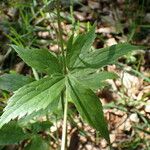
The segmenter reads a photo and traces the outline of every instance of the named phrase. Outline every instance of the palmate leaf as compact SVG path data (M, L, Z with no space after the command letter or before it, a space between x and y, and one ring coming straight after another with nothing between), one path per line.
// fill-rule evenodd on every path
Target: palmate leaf
M1 76L0 77L0 89L5 90L11 92L18 90L18 89L27 84L29 84L29 83L34 81L35 80L29 77L18 74L5 74Z
M100 49L84 54L86 55L80 54L80 55L78 59L74 65L73 67L74 69L78 68L82 69L83 68L98 68L103 67L109 64L111 64L115 61L120 57L128 53L129 52L131 52L135 50L138 50L139 48L138 46L134 46L130 44L126 43L120 43L122 44L117 44L112 46Z
M68 68L71 69L75 63L78 58L80 54L80 53L84 53L89 51L93 43L96 36L95 33L95 26L93 26L89 32L85 34L79 35L77 38L74 43L72 43L73 41L73 37L72 35L68 43L67 48L67 52L66 56L67 64Z
M46 50L45 49L25 48L24 48L20 46L12 45L12 47L18 54L23 60L26 63L30 66L42 72L44 72L48 74L60 73L61 72L61 68L59 63L56 57Z
M34 112L39 110L44 109L51 103L58 98L65 85L64 84L64 77L60 75L55 75L55 76L42 79L38 81L35 81L29 84L24 86L15 92L15 93L9 100L7 105L4 110L4 112L1 117L0 120L0 128L5 124L11 120L17 117L21 118L27 114L28 115Z
M16 144L17 143L25 139L29 138L29 134L25 133L24 133L23 129L19 126L17 122L13 121L3 126L0 130L0 145Z
M83 119L84 120L86 121L93 127L98 131L99 131L102 136L109 142L110 142L109 138L109 134L106 121L105 122L103 111L102 104L101 104L99 99L92 90L84 86L77 81L78 80L71 76L70 75L68 79L67 90L70 95L67 97L71 97L71 98L77 109Z

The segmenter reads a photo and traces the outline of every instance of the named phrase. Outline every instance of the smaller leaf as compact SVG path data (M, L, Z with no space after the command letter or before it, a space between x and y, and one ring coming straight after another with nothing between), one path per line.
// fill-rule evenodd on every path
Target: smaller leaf
M80 54L80 53L84 53L88 52L92 45L96 36L95 33L95 25L94 25L89 32L85 34L79 35L73 44L71 44L73 40L73 37L71 37L68 44L66 57L67 61L68 68L72 68L78 58Z
M25 148L25 150L49 150L49 146L47 142L41 137L37 135L38 136L34 136L32 140Z
M17 143L28 138L29 138L29 134L24 133L22 128L16 123L18 122L13 121L3 126L0 130L0 145L16 144Z
M84 76L77 76L77 80L83 84L84 85L93 90L96 90L104 86L104 82L103 84L102 82L108 79L114 79L118 78L118 75L114 73L110 72L108 72L104 71L104 72L86 74L86 76L84 73Z
M43 132L47 130L49 130L49 129L53 124L51 122L47 121L44 121L40 122L38 121L30 125L30 130L35 133L37 133L41 131Z
M113 45L112 46L100 49L98 49L94 51L90 52L85 55L81 54L79 57L78 62L77 60L74 66L74 70L76 68L100 68L105 66L109 64L111 64L115 61L120 57L126 54L135 50L138 50L140 47L132 45L128 43L123 43L119 44Z
M69 96L67 97L71 97L73 102L75 105L82 118L86 121L93 127L98 131L99 131L102 136L109 142L110 142L109 138L109 134L106 121L105 120L102 107L102 104L101 104L99 99L92 90L84 86L73 77L71 76L68 77L68 82L66 86L68 92L66 93L69 93Z
M58 61L56 57L46 50L45 49L25 48L19 46L13 45L12 46L12 47L18 54L23 60L26 63L30 66L42 72L49 73L47 74L61 73L61 68Z
M5 90L11 92L18 90L18 89L27 84L34 81L35 80L29 77L18 74L5 74L1 76L0 77L0 89Z

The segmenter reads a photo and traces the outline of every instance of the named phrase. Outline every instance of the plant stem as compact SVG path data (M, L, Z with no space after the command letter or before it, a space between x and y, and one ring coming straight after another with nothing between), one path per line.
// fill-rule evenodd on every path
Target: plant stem
M58 31L58 41L61 41L59 42L62 54L63 66L63 71L64 75L67 74L66 58L65 53L63 42L63 35L61 26L61 22L60 9L60 0L57 0L57 15ZM64 98L65 96L64 91L62 91L61 99L63 111L64 113L63 124L62 139L61 150L65 150L66 146L66 140L67 124L67 114L68 104L67 95L66 93L66 98L64 102Z
M62 34L61 22L60 11L60 0L57 0L57 17L58 27L58 31L60 43L60 46L62 51L62 55L64 55L63 41Z
M73 0L71 0L70 11L72 23L73 26L75 22L73 9Z
M67 97L65 101L64 114L63 125L62 138L61 150L65 150L66 144L66 138L67 124L67 112L68 106L68 102Z
M61 102L63 113L64 111L64 91L62 91L61 96Z
M57 16L58 30L58 38L60 42L60 45L63 59L63 69L65 75L67 72L66 65L65 52L63 42L63 35L61 26L61 22L60 9L60 0L57 0Z
M38 81L39 80L39 76L37 72L34 68L32 68L33 74L36 80Z

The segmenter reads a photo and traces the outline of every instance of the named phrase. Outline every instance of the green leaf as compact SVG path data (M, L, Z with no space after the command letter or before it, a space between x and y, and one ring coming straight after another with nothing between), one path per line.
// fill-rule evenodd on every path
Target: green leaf
M43 137L41 137L37 135L38 136L34 136L32 140L27 146L26 148L25 146L25 150L49 150L49 146L47 142L43 139L41 138Z
M98 131L99 131L102 136L109 142L109 135L106 121L105 120L103 112L102 104L101 104L99 99L92 90L80 84L74 77L70 76L69 75L68 80L67 89L70 94L69 96L70 96L78 111L83 119L84 120L85 120L93 127Z
M5 106L4 112L1 117L0 120L0 126L1 128L4 124L17 117L21 118L22 117L26 115L28 115L34 112L39 110L44 109L51 103L59 97L62 90L63 90L64 86L64 77L55 75L55 76L42 79L38 81L36 81L24 86L15 92L15 94L10 98L6 107Z
M92 45L94 41L95 37L95 26L93 26L89 32L85 34L79 35L73 44L69 44L71 43L73 39L72 39L73 37L70 38L67 51L67 55L66 56L68 68L72 68L72 67L75 63L78 58L80 53L83 53L88 52Z
M19 120L18 119L19 124L24 125L28 124L30 120L37 120L41 117L48 115L46 114L51 114L56 111L58 110L59 99L57 99L55 100L48 105L45 109L41 109L26 116L25 116Z
M72 34L69 39L67 43L67 48L66 48L68 52L69 53L72 49L74 37L74 34Z
M19 47L21 46L12 45L13 48L23 60L26 63L30 66L42 72L44 72L48 74L60 73L61 72L61 68L58 61L56 57L46 50L44 49L40 49L30 48L32 49L27 48Z
M14 121L12 122L11 122L3 126L0 130L0 145L16 144L17 143L25 139L29 138L29 135L24 133L22 128L17 124L18 123Z
M10 92L18 90L18 89L27 84L29 84L29 83L34 81L32 78L18 74L5 74L1 76L0 77L0 89L5 90Z
M30 130L35 133L37 133L41 131L42 132L43 132L50 129L50 128L53 124L49 121L43 121L41 122L37 121L37 122L30 124Z
M96 90L105 85L103 84L105 83L101 83L104 81L108 79L114 79L118 78L117 74L110 72L103 71L105 72L94 73L90 74L92 73L88 74L84 74L84 76L80 75L81 76L76 76L77 80L86 86L93 90Z
M81 69L77 69L73 70L70 72L73 76L77 77L82 76L87 76L85 75L96 73L97 69L89 68L85 68Z
M0 145L0 150L3 150L5 146L4 145Z
M129 52L139 49L139 47L138 46L134 46L127 43L120 43L122 44L117 44L112 46L100 49L90 52L85 55L81 54L79 57L78 62L77 60L74 66L74 70L76 68L98 68L103 67L109 64L111 64L115 61L120 57L128 53Z

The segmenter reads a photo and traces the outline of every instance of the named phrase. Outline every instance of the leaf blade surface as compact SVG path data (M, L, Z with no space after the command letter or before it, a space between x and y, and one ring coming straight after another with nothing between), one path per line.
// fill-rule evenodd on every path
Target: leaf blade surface
M0 89L5 90L11 92L18 90L20 88L25 85L30 83L34 81L32 78L18 74L5 74L1 76L0 77Z
M50 74L59 73L61 72L61 68L58 61L56 57L46 50L44 49L27 48L19 47L21 46L12 45L12 47L18 54L23 60L26 63L30 66L42 72L44 72Z
M12 119L17 118L15 117L21 118L26 115L28 115L34 112L39 110L44 109L51 103L59 97L62 90L63 90L64 86L64 77L62 76L53 76L55 77L50 77L44 78L38 81L35 81L29 84L24 86L15 92L15 93L9 100L7 105L4 110L4 112L1 117L0 120L0 128Z
M69 49L67 49L67 53L66 56L68 68L72 68L75 63L77 60L80 54L80 53L84 53L88 52L92 45L96 36L95 33L95 26L91 27L90 31L85 34L79 35L73 44L70 44L69 44L68 48L69 46ZM74 39L72 39L73 37L70 38L69 43L70 43L70 40L72 41Z
M139 48L140 47L136 46L126 43L122 43L120 44L112 45L112 46L100 49L98 49L94 51L90 52L85 55L80 55L78 60L74 65L74 69L79 68L100 68L113 63L115 61L120 57L126 54L135 50L138 50Z
M97 97L93 91L82 85L75 79L71 77L69 77L67 87L68 93L70 93L70 98L71 96L72 100L76 107L82 118L87 121L90 125L100 132L100 133L109 143L109 135L106 121L105 120L103 112L102 105L100 102L99 98Z
M23 132L23 129L17 124L18 123L14 121L12 122L11 122L3 126L0 130L0 145L16 144L17 143L25 139L29 138L29 135Z

